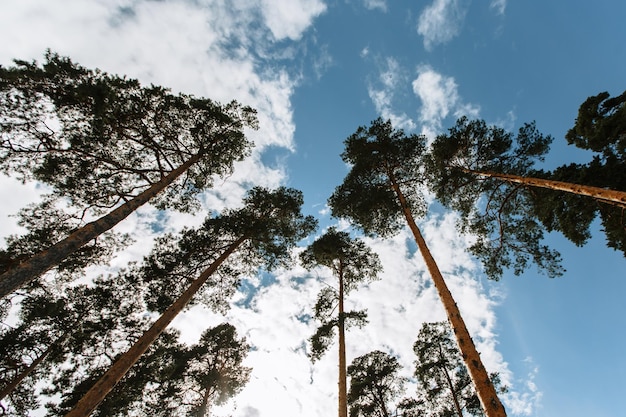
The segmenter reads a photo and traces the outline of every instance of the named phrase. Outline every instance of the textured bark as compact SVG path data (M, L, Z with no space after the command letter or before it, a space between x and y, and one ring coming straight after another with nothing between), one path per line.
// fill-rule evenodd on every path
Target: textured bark
M532 177L527 177L510 174L505 174L487 171L472 170L461 168L463 172L469 173L485 177L496 178L510 182L530 186L567 192L580 195L591 197L606 203L622 207L626 207L626 191L619 191L592 186Z
M130 349L117 360L110 368L79 401L65 417L87 417L104 399L107 395L146 351L171 322L184 308L207 280L230 255L245 241L246 237L241 237L233 243L197 278L191 284L188 288L133 345Z
M345 333L344 300L344 288L342 262L340 260L339 275L339 319L338 323L339 355L339 377L338 386L339 390L338 395L338 417L347 417L347 373L346 356Z
M390 175L390 183L399 201L403 212L428 269L436 289L442 302L455 336L464 361L484 410L487 417L506 417L506 412L498 397L491 381L473 342L456 303L445 282L436 262L432 256L420 231L416 224L407 201L394 177Z
M5 296L25 285L39 276L57 265L71 254L89 242L112 228L150 200L174 181L200 159L200 155L196 154L184 163L134 198L128 201L97 220L89 223L77 230L61 241L49 248L35 255L11 269L0 275L0 298Z

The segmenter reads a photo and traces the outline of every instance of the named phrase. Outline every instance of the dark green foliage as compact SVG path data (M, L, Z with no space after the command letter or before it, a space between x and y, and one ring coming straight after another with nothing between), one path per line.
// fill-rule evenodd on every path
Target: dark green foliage
M12 235L6 238L6 248L0 250L0 274L54 244L84 224L83 213L73 213L70 207L63 207L63 201L47 197L41 203L31 205L19 211L17 224L28 231L23 235ZM110 231L103 234L97 239L90 242L73 253L61 262L55 269L57 276L67 280L71 279L89 265L107 263L114 251L126 245L130 240L129 236L116 234Z
M481 405L460 352L454 340L448 322L437 322L435 323L424 323L414 346L414 350L417 357L415 375L418 382L418 389L417 398L403 401L402 406L408 416L418 415L426 417L463 417L460 415L484 416ZM500 387L499 376L491 373L490 377L499 393L506 392L506 387Z
M233 162L244 159L252 144L244 137L244 128L257 128L256 111L233 102L225 105L183 94L175 95L163 87L142 87L137 81L83 68L67 59L48 52L43 66L18 60L15 67L0 69L0 171L8 175L16 175L23 181L36 180L48 185L55 199L60 198L71 207L72 219L59 212L64 230L58 229L45 241L35 233L44 230L40 226L24 237L14 238L0 256L1 280L1 292L4 296L27 284L45 272L56 267L78 250L83 251L60 267L61 272L68 265L77 270L87 264L100 261L116 245L103 245L109 237L82 249L124 219L140 206L149 202L159 208L192 211L200 206L195 196L211 185L215 177L233 172ZM97 216L103 216L87 225L83 223ZM45 248L41 250L43 243L55 243Z
M248 381L251 369L241 365L250 349L244 338L238 339L236 330L232 325L224 323L203 332L197 344L187 346L177 342L178 336L175 332L163 332L137 364L133 367L91 415L104 416L150 415L157 416L204 416L209 404L222 404L238 393ZM108 368L104 363L99 369L90 373L87 378L76 385L73 391L66 393L59 404L50 404L46 407L51 415L64 415L85 393Z
M478 235L478 241L471 249L484 263L487 274L492 278L501 277L504 268L512 268L516 274L521 273L531 260L550 276L561 275L558 253L540 244L545 231L558 231L577 245L582 245L591 237L590 226L596 217L600 217L607 241L607 246L626 253L626 207L575 194L507 182L502 179L478 175L479 172L533 177L616 190L626 190L626 93L611 99L607 92L588 98L580 107L575 126L565 135L569 143L595 153L590 162L566 164L551 171L536 169L534 165L543 159L551 141L550 137L538 133L533 123L524 125L516 136L497 127L487 127L484 121L470 121L462 117L448 134L439 136L434 143L426 164L430 185L439 200L446 206L461 213L460 229Z
M335 337L335 330L339 325L342 318L346 329L353 327L361 328L368 323L366 310L360 310L358 311L350 311L342 314L338 314L334 317L324 318L316 315L315 318L321 323L314 335L309 338L310 350L309 356L313 362L319 360L328 350L332 344ZM333 306L336 306L336 298L324 300L324 304L329 301L333 302ZM322 295L321 293L318 299L318 304Z
M28 293L20 304L18 324L5 328L0 334L0 346L6 354L0 360L2 386L6 386L18 373L24 370L45 352L46 356L5 400L2 404L15 415L23 415L38 407L40 399L33 389L36 383L43 382L46 387L42 392L47 395L58 395L62 398L73 398L74 393L84 382L86 374L88 379L108 364L115 355L147 325L147 319L142 317L143 307L136 295L137 290L126 285L122 276L96 279L92 285L79 285L66 289L64 294L57 294L42 287ZM50 403L51 409L55 409L63 406Z
M568 143L580 148L594 152L591 161L585 164L572 164L561 166L553 171L541 172L542 176L555 180L595 186L608 189L626 191L626 92L611 99L606 91L595 96L591 96L580 106L575 126L567 132L566 138ZM543 223L547 229L559 231L578 246L584 244L590 236L589 228L592 221L599 215L607 242L607 246L626 254L626 208L591 200L585 197L554 192L538 190L534 201L533 212Z
M5 352L0 359L0 389L48 348L52 347L45 360L1 403L7 415L25 415L42 405L42 399L48 398L46 405L49 415L65 415L110 366L148 326L150 320L145 315L140 295L141 291L127 285L127 280L122 275L94 281L96 286L81 285L68 289L66 295L56 296L39 288L39 293L23 300L20 311L20 323L17 327L4 329L0 334L0 348ZM248 380L250 369L240 365L249 348L244 339L237 339L235 329L226 323L203 332L198 344L190 347L178 344L176 331L163 333L92 414L96 416L123 416L149 409L149 414L164 415L188 415L182 412L202 404L197 390L210 390L209 401L220 404L237 393ZM34 388L36 383L43 383L45 387L39 392ZM157 412L166 402L169 408Z
M343 312L344 296L361 284L375 280L382 269L378 255L372 251L363 241L351 238L349 234L331 227L300 254L300 260L305 268L310 269L320 266L324 266L330 269L338 280L338 289L333 286L325 287L320 292L314 310L314 318L321 323L315 334L309 339L311 350L309 355L313 362L319 360L332 344L335 334L335 328L339 328L342 332L346 327L353 326L363 327L367 322L367 315L365 311L357 311Z
M416 135L407 135L401 130L393 128L390 121L379 119L373 120L370 127L359 127L357 131L345 140L345 149L341 156L344 162L353 166L341 185L337 187L329 201L334 216L349 218L366 233L387 236L396 232L405 223L400 203L392 187L394 183L399 185L414 216L425 215L426 205L418 189L421 182L421 157L425 147L425 137Z
M226 322L203 332L198 343L180 350L169 366L161 368L160 380L154 382L158 385L145 394L146 402L141 406L142 414L167 417L172 416L204 416L211 404L222 404L240 392L249 379L251 368L241 365L250 348L244 338L238 338L235 327Z
M324 266L330 268L337 277L341 274L345 293L346 295L359 284L370 282L375 279L382 268L378 255L371 251L363 241L351 239L349 234L331 227L326 233L317 239L301 253L300 258L305 268L310 269L316 266Z
M339 323L339 318L332 318L321 321L321 323L314 335L309 338L310 349L309 356L312 362L315 362L320 359L327 352L333 341L336 335L335 330Z
M350 409L350 417L391 417L391 409L395 400L403 391L406 378L400 377L398 373L401 367L396 358L386 353L379 351L374 351L354 359L348 369L348 374L350 378L350 389L348 395L348 402Z
M197 153L204 157L158 197L157 206L188 210L198 204L193 196L210 185L214 174L225 174L231 172L233 161L242 159L248 152L250 145L242 133L244 127L256 127L255 111L234 102L224 106L205 99L182 94L174 95L167 89L155 86L142 87L138 81L84 68L68 59L48 52L42 65L20 61L13 67L0 67L0 111L3 116L0 122L0 170L8 174L17 174L24 180L35 179L51 186L55 194L68 197L74 204L99 208L110 208L135 196Z
M239 392L249 380L251 369L241 365L247 354L250 347L246 342L245 338L238 339L236 329L232 325L225 323L208 330L203 333L198 343L191 350L191 360L188 368L190 377L195 385L209 392L208 398L217 404L222 404Z
M477 172L492 172L525 176L537 174L532 169L534 162L543 160L552 138L539 133L534 124L527 124L520 128L516 136L498 127L488 126L481 120L471 121L463 116L447 134L437 136L425 161L429 185L442 205L460 212L459 230L476 235L477 239L469 250L484 263L486 274L493 279L498 279L506 268L512 268L515 274L523 273L531 260L550 277L561 275L560 254L541 244L545 229L541 222L528 212L535 200L531 190L519 184L514 184L502 179L478 175Z
M575 126L566 133L567 142L579 148L601 153L604 160L615 157L623 163L626 158L626 91L620 95L611 99L609 92L603 92L595 96L591 96L580 106Z
M187 356L186 347L177 342L178 336L177 332L168 332L162 334L141 359L103 401L91 415L95 417L116 416L121 417L132 415L142 408L144 403L144 397L154 384L158 384L170 375L169 370L176 365L180 358ZM44 393L49 395L61 393L61 400L57 402L47 402L46 407L50 416L63 416L73 407L107 369L111 362L116 359L122 352L118 352L101 358L88 372L78 374L74 377L70 376L71 370L61 372L59 377L54 381L56 385L51 389L43 389ZM74 378L71 388L63 385Z
M256 187L248 192L242 208L225 210L221 215L209 216L198 229L184 229L177 237L167 235L158 239L153 250L136 269L133 279L138 285L147 287L146 303L150 310L161 312L168 308L190 283L209 267L226 248L237 241L243 239L236 253L232 255L208 281L199 297L206 305L220 312L227 307L227 300L237 287L240 273L256 273L260 266L268 269L288 265L291 260L291 248L315 229L317 222L310 216L303 216L300 211L303 199L300 191L283 187L273 190Z

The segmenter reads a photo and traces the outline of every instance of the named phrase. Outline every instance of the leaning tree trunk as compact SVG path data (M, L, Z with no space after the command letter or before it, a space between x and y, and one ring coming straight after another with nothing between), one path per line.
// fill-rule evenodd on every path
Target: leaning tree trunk
M46 350L42 353L27 367L18 375L6 386L0 391L0 401L10 394L20 383L36 369L39 364L45 360L53 348L54 344L50 344Z
M344 289L343 274L342 261L340 261L339 278L339 318L338 322L339 358L338 405L338 417L347 417L347 373L346 356L345 333L344 299Z
M398 184L393 177L390 177L391 185L397 196L406 219L426 264L434 284L437 290L456 338L457 343L476 390L478 396L487 417L506 417L506 412L497 395L494 386L490 379L458 308L436 263L430 252L420 231L416 224L407 201Z
M104 399L107 395L146 351L171 322L183 309L202 286L217 269L247 238L241 237L233 243L197 278L191 284L188 288L159 318L134 344L128 351L119 358L111 367L78 402L65 417L87 417Z
M102 217L85 225L51 247L38 253L22 263L0 275L0 298L5 296L23 286L57 265L66 258L86 244L112 228L150 200L174 181L201 158L200 154L196 154L160 180L138 195Z
M496 173L497 172L475 170L460 168L463 172L486 177L501 179L510 182L536 187L566 192L591 197L602 202L622 207L626 207L626 191L619 191L592 186L553 180L531 177L527 177L510 174Z

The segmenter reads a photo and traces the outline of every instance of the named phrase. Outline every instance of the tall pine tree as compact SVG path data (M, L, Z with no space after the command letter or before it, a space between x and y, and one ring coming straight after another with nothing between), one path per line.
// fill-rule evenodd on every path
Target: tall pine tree
M309 269L318 266L324 266L331 269L338 281L338 287L327 287L320 292L315 308L315 317L322 324L311 338L311 357L315 360L319 359L329 347L336 327L338 332L338 348L339 366L338 389L338 417L347 417L348 410L347 403L347 373L345 331L348 324L365 325L366 317L365 311L352 311L346 312L344 307L345 297L361 283L368 282L374 280L381 268L378 256L369 249L363 241L350 238L349 234L331 227L327 232L317 239L301 253L300 258L304 266ZM333 314L336 309L337 313Z
M245 158L251 145L244 135L244 127L256 128L257 122L254 110L234 102L222 106L210 100L182 94L174 95L167 89L155 86L143 87L135 80L86 69L56 54L48 53L43 66L16 60L16 67L0 68L0 171L10 175L17 175L22 181L35 180L51 186L54 195L66 197L72 204L89 213L90 217L103 216L82 226L48 248L18 263L0 275L0 296L5 296L57 265L70 255L120 222L142 205L151 202L158 207L189 211L198 205L194 196L211 185L215 176L230 173L234 161Z
M413 348L417 358L415 365L415 377L417 381L417 399L403 401L406 411L411 410L411 415L418 415L426 417L462 417L468 415L479 417L484 416L481 405L466 368L463 364L463 359L457 346L454 342L452 332L447 322L437 322L423 324ZM490 377L499 393L506 393L506 388L500 387L498 374L491 373Z
M413 217L425 214L426 205L419 191L423 179L420 171L425 145L425 137L414 135L407 136L402 130L395 130L389 121L384 122L381 118L373 121L369 127L361 127L345 141L345 150L342 154L342 159L351 165L351 169L341 185L337 187L329 201L334 216L349 218L367 233L388 236L396 232L402 225L402 217L410 228L436 288L456 337L467 367L475 385L482 404L488 417L505 416L506 412L500 401L473 342L459 310L435 261Z
M133 366L171 322L191 301L202 288L209 290L210 306L215 309L225 308L228 299L238 284L237 274L232 274L240 266L253 271L261 267L270 268L291 262L291 248L316 228L316 222L312 217L302 215L300 211L303 200L301 192L283 187L272 191L256 187L246 195L243 208L227 210L219 216L208 217L199 229L182 231L177 242L161 241L146 261L144 268L139 268L139 279L154 284L148 298L148 306L163 313L87 392L67 415L69 417L88 416ZM217 272L227 260L233 261L234 269L225 264L226 272L223 276Z

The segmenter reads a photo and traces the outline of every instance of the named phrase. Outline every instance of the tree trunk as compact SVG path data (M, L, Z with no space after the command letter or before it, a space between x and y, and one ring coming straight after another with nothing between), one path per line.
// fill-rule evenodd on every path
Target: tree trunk
M197 278L191 284L188 288L159 318L134 344L128 351L119 358L111 367L78 402L65 417L87 417L104 399L107 395L147 350L150 346L189 302L191 299L207 280L218 268L247 238L241 237L233 243Z
M462 409L459 402L457 393L454 387L453 383L444 362L444 366L441 367L441 371L442 371L447 382L449 388L451 392L452 398L458 417L463 417ZM444 355L442 349L441 344L438 344L439 348L440 356L441 361L445 361Z
M209 416L208 411L209 413L209 402L211 395L211 387L207 387L204 393L201 404L196 415L196 417L207 417Z
M339 377L338 386L339 390L338 395L338 417L347 417L347 373L346 356L345 333L344 299L344 289L342 260L340 261L339 276L339 319L338 323L339 355Z
M391 175L390 179L391 185L397 196L406 219L426 264L434 284L445 309L447 316L455 335L461 353L475 387L483 408L487 417L506 417L506 412L497 395L494 387L489 377L457 306L434 259L431 254L421 233L415 222L405 197L395 179Z
M23 286L57 265L70 255L95 238L114 227L141 206L145 204L175 180L200 159L200 155L196 154L184 163L134 198L121 205L102 217L85 225L51 247L38 253L22 263L0 275L0 298L5 296Z
M10 394L23 380L33 372L40 363L44 361L51 351L55 343L51 343L45 351L41 354L25 369L18 375L6 386L0 391L0 401Z
M547 189L562 191L594 198L603 202L621 207L626 207L626 191L619 191L592 186L552 180L532 177L527 177L510 174L505 174L488 171L482 171L460 168L464 172L480 176L501 179L509 182Z

